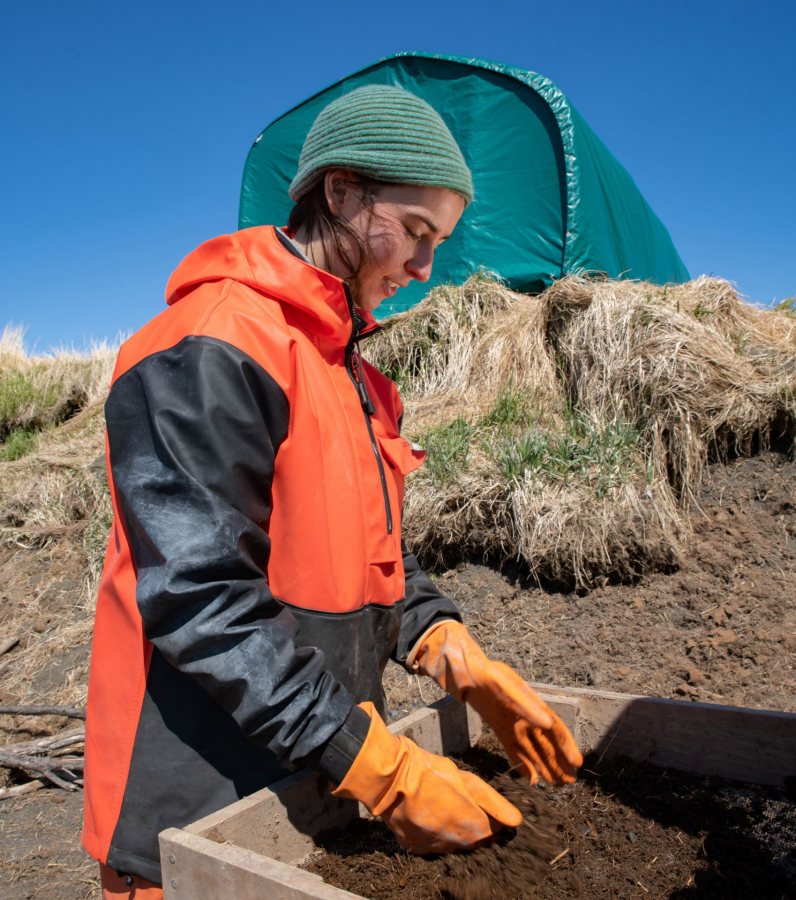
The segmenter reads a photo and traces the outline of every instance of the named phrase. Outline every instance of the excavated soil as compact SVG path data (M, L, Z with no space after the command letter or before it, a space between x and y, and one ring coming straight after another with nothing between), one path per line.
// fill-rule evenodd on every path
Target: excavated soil
M495 772L506 765L494 752L475 747L464 761L519 806L526 819L516 832L473 853L425 859L404 853L381 822L364 819L342 834L326 837L322 850L306 867L329 883L373 900L490 900L537 900L644 898L704 898L772 900L793 896L796 889L796 804L781 792L679 773L619 760L602 763L589 756L579 783L558 788L532 787Z
M526 584L521 573L469 563L439 575L436 582L457 601L470 628L491 654L512 664L529 680L567 686L594 686L600 689L796 712L796 464L775 453L713 466L692 519L694 535L676 572L650 574L631 585L604 584L586 595L554 593ZM752 813L792 821L793 805L782 811L777 800L724 785L691 785L702 810L694 813L695 800L675 803L666 813L654 813L655 797L691 790L670 773L631 789L615 813L619 822L628 817L624 832L605 829L592 800L623 790L622 783L636 784L636 777L596 768L597 776L585 771L578 786L540 793L572 820L564 842L571 848L538 890L560 891L536 896L571 896L563 879L575 860L609 849L615 864L626 869L610 890L587 884L585 897L651 897L650 873L665 859L667 870L675 868L690 842L705 846L703 862L713 859L719 833L738 841L736 855L773 862L776 850L753 832ZM0 560L1 585L0 624L7 634L12 624L10 612L38 596L36 614L22 631L20 642L0 659L0 703L40 702L67 678L84 679L88 648L78 619L86 615L67 588L70 579L80 584L80 572L58 573L66 552L56 551L33 572L31 561ZM75 900L99 896L93 869L78 847L81 796L47 788L30 796L0 802L0 900ZM434 686L391 665L384 680L394 719L441 696ZM48 639L51 663L38 676L34 700L14 678L20 659L37 640ZM59 724L0 717L0 745L34 737L40 727L50 734ZM732 896L713 891L691 859L695 882L667 896ZM649 822L664 823L662 853L647 853L645 839ZM80 646L50 637L53 623L75 624ZM766 895L754 887L738 897L796 896L796 885L785 893ZM735 832L716 831L725 818L739 823ZM24 579L9 579L6 564L24 570ZM384 866L403 867L407 857L394 854ZM717 826L708 814L718 802Z
M492 655L514 665L529 681L796 712L796 464L772 453L712 467L692 519L693 535L678 571L652 574L628 585L606 584L584 595L552 593L526 585L521 575L470 563L442 574L436 583L456 601L468 626ZM426 701L442 696L431 686L395 667L388 672L388 693L394 715L403 716L422 696Z

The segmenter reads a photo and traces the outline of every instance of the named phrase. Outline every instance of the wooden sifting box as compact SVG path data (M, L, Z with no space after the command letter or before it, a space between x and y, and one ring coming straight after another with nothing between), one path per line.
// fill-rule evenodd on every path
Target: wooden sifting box
M296 867L316 848L312 836L346 824L367 811L354 802L332 798L325 781L314 773L302 770L183 829L170 828L159 835L165 900L264 900L293 900L297 898L352 898L357 896L324 883L319 877ZM535 688L563 719L584 751L595 750L603 757L620 756L694 773L778 787L796 782L796 714L663 699L537 684ZM428 751L445 754L463 751L480 738L482 723L478 716L459 702L445 700L407 716L389 727L394 733L406 735Z

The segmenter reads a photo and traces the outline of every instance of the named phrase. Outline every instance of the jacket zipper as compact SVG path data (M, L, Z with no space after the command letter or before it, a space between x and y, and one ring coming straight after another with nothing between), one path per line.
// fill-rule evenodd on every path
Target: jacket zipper
M346 285L345 290L352 321L352 333L345 350L345 364L346 370L357 391L368 432L371 446L376 462L382 491L386 518L387 534L393 534L393 520L383 461L380 453L371 422L371 416L376 412L368 395L361 369L361 361L357 343L357 329L353 303Z

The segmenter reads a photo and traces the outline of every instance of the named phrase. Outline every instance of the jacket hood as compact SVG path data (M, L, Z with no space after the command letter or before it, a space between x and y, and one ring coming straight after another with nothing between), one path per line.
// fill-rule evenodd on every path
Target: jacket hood
M308 331L335 344L346 345L352 333L351 307L344 282L339 278L298 258L282 245L273 225L252 227L230 234L222 235L205 242L185 257L172 274L166 288L166 303L172 305L204 283L229 279L249 287L291 309ZM378 327L372 316L361 310L356 311L366 323L361 333Z

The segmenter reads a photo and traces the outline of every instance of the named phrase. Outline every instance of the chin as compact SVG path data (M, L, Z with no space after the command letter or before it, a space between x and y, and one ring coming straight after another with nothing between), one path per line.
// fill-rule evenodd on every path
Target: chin
M381 296L371 297L367 297L358 298L356 304L359 308L369 312L375 311L385 298Z

